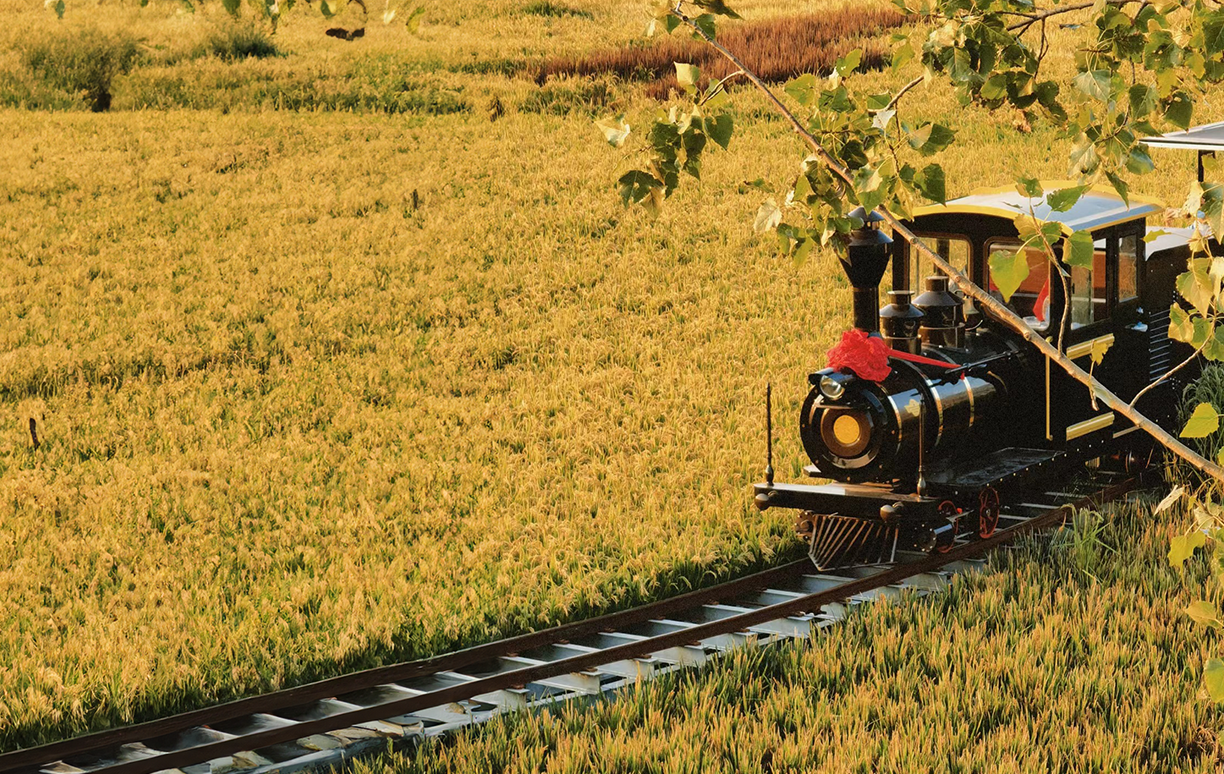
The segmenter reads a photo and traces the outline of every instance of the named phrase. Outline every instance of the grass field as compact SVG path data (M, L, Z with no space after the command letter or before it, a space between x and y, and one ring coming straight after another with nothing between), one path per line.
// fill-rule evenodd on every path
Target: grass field
M496 720L477 731L356 766L356 774L387 774L495 771L516 774L527 772L831 772L1214 772L1224 765L1220 711L1199 698L1199 666L1206 650L1198 629L1181 611L1189 600L1184 585L1207 580L1206 563L1197 559L1185 578L1165 562L1169 529L1150 520L1148 506L1113 508L1107 517L1082 513L1073 532L1038 538L992 558L990 571L958 580L951 592L931 598L872 604L804 646L742 652L693 674L674 675L632 690L618 700Z
M619 205L612 183L633 161L603 144L591 118L621 111L639 128L656 108L636 86L597 76L536 83L518 65L627 43L646 25L637 0L573 5L583 13L542 16L510 1L430 6L419 36L375 23L353 44L321 36L330 23L299 8L276 35L277 56L230 61L206 52L225 19L215 6L187 16L175 5L71 6L63 23L7 0L0 42L0 104L6 140L0 151L0 510L0 749L9 749L384 662L412 658L656 596L759 565L794 547L787 516L752 510L748 486L763 466L762 390L774 382L780 477L797 477L802 456L792 424L811 369L848 323L850 290L827 254L796 270L750 229L764 192L738 185L762 176L783 191L799 160L799 143L745 91L732 151L708 159L702 184L685 186L657 222ZM1065 149L1048 126L1017 135L1013 116L962 110L938 87L914 100L911 118L958 114L961 144L942 158L954 195L1028 172L1063 177ZM25 50L69 35L134 37L142 60L114 79L110 111L97 114L29 68ZM1191 174L1190 158L1158 156L1161 170L1135 187L1178 203ZM827 2L741 4L749 19L828 8ZM910 73L861 75L865 89L898 83ZM1224 117L1221 105L1201 104L1196 120ZM20 94L73 110L29 109ZM28 419L35 418L42 447L32 448Z

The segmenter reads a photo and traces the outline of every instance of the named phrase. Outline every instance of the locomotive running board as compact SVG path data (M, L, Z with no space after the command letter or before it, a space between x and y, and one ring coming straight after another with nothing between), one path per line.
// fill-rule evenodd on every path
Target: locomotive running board
M826 484L820 485L759 483L754 485L756 507L762 511L776 507L812 511L818 513L836 513L846 516L879 518L881 507L903 503L910 514L937 515L938 499L922 497L915 494L898 493L882 487L846 484Z

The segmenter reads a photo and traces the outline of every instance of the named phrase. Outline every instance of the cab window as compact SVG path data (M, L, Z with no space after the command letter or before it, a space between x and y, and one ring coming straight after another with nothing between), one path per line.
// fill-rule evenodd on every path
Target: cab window
M1048 325L1050 292L1050 263L1045 253L1039 249L1023 248L1019 243L1009 242L993 242L988 245L987 255L1002 251L1014 254L1023 250L1029 269L1028 275L1017 290L1005 304L1014 312L1023 318L1030 327L1040 330ZM1002 302L1003 298L996 285L990 277L989 261L987 261L987 286L991 295Z
M1137 234L1132 233L1123 236L1119 239L1118 254L1118 300L1120 304L1138 298L1138 265L1140 240Z
M1092 267L1070 267L1071 305L1071 329L1107 319L1109 315L1107 283L1107 239L1095 240Z

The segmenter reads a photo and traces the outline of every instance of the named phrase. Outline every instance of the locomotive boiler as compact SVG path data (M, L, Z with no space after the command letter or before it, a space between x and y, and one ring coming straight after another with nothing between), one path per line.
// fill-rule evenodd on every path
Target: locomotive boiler
M1086 389L1026 343L1018 333L966 301L908 245L879 231L880 216L858 209L863 226L853 233L842 263L852 287L853 326L830 352L828 366L811 374L799 418L799 434L810 463L804 473L832 483L779 483L769 479L755 486L755 502L762 510L781 507L797 510L797 529L810 543L810 554L819 567L892 561L898 550L946 550L959 535L990 536L998 526L1001 502L1029 485L1102 460L1134 468L1150 456L1150 442L1124 419L1092 400ZM1070 184L1051 184L1042 196L1031 200L1011 188L980 192L943 204L918 209L907 225L961 272L1003 301L990 277L989 255L999 250L1024 251L1030 274L1006 303L1037 334L1066 344L1065 353L1125 400L1190 353L1186 345L1168 338L1169 310L1176 297L1173 283L1190 256L1190 229L1163 228L1150 236L1145 219L1162 209L1156 202L1133 196L1125 203L1111 190L1091 189L1067 212L1055 212L1046 202L1048 193ZM1087 229L1094 237L1094 260L1090 267L1064 265L1058 244L1054 269L1044 253L1025 249L1013 223L1016 212L1031 208L1039 219L1059 222L1065 236ZM1139 408L1163 424L1172 425L1178 392L1195 373L1191 367L1145 395ZM879 288L890 261L893 270L887 305L879 306Z

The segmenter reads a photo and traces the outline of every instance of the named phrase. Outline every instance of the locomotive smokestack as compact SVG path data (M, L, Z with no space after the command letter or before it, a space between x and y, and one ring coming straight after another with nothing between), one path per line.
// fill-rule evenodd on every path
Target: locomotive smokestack
M851 232L846 256L840 259L846 274L853 288L854 327L867 332L876 332L879 306L878 287L888 263L892 239L878 229L883 217L873 211L868 214L861 206L849 213L850 217L861 219L863 226Z

